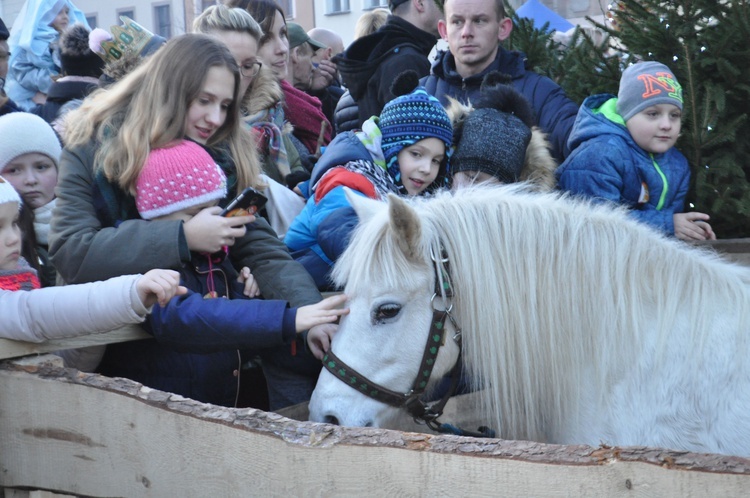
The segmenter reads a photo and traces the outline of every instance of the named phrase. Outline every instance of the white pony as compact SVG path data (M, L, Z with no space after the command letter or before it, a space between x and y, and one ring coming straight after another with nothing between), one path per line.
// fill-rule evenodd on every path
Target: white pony
M549 194L533 193L518 185L495 187L480 186L409 202L390 196L387 204L351 195L351 199L361 223L333 274L350 298L351 313L343 319L331 347L337 358L371 382L401 394L411 390L430 331L431 303L437 272L430 254L447 255L446 271L454 293L452 315L462 331L464 364L472 380L485 392L480 415L503 438L569 444L641 445L694 451L750 456L750 353L747 322L750 310L750 269L727 262L710 252L664 237L647 226L631 220L623 210ZM396 428L400 410L370 398L324 369L310 401L310 420L348 425ZM435 362L431 383L450 370L459 355L459 346L449 335Z

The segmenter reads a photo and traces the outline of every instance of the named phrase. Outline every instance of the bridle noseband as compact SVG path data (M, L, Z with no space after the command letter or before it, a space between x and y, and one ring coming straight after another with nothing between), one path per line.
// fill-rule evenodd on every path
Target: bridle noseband
M461 331L451 313L453 292L449 270L449 260L441 247L439 259L431 249L431 258L435 275L434 291L431 301L433 312L430 329L419 370L409 392L403 393L396 392L371 381L341 360L329 349L323 360L324 367L340 380L368 397L397 408L405 408L415 421L427 424L433 431L480 437L494 437L494 431L482 427L479 432L464 431L449 425L437 423L437 418L441 416L446 403L456 392L461 371ZM451 321L456 332L453 337L459 348L458 358L451 370L451 380L450 387L441 399L433 403L426 402L420 399L426 388L441 346L445 344L446 336L446 320ZM445 306L439 310L436 306L436 300L439 296Z

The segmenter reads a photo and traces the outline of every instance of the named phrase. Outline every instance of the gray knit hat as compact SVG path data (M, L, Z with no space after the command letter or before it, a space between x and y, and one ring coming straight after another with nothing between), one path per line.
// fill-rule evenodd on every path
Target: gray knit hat
M526 152L531 139L531 127L534 121L533 112L525 98L511 86L503 83L502 75L490 73L483 82L480 95L475 104L475 108L464 120L462 126L456 126L454 137L456 149L452 158L452 174L463 171L475 171L487 173L504 183L517 182L525 162Z
M30 153L41 153L51 158L57 168L62 150L60 143L52 127L39 116L24 112L16 112L6 114L0 117L0 137L6 138L0 141L0 173L6 165L19 156Z
M626 121L648 107L659 104L672 104L682 110L683 106L682 88L670 69L666 65L652 61L640 62L630 66L623 72L620 82L617 105L617 112Z

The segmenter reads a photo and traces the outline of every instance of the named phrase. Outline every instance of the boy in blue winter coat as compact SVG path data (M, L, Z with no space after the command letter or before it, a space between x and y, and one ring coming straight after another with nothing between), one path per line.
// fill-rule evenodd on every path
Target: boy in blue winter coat
M345 196L344 187L350 188L354 193L375 199L384 199L390 193L413 196L419 195L447 185L448 158L452 141L452 123L439 101L419 86L416 72L406 71L397 78L391 90L397 97L386 104L379 118L373 117L365 121L361 131L350 131L337 135L317 162L310 179L310 195L305 207L292 223L284 239L294 258L302 264L314 278L320 290L332 290L328 275L336 260L347 246L350 235L359 220Z
M716 237L709 223L707 214L696 212L684 212L685 199L689 184L690 172L687 160L674 146L680 134L683 103L682 88L668 67L657 62L640 62L629 67L623 72L617 97L607 94L592 96L586 99L580 109L569 139L571 154L558 169L557 174L560 188L571 192L626 205L634 218L646 223L669 235L673 235L683 240L712 240Z
M247 267L238 274L228 259L227 247L215 254L191 253L191 262L180 270L181 283L188 289L187 294L173 299L162 308L155 309L146 324L156 341L140 341L109 346L98 370L105 375L127 377L152 387L206 402L228 406L234 405L238 394L238 375L243 361L258 354L263 358L296 343L299 334L317 325L331 324L327 327L317 327L305 337L311 352L320 359L337 327L333 323L349 309L338 309L347 300L345 295L334 296L311 305L291 309L286 301L249 299L258 295L258 287ZM136 206L141 216L156 223L166 219L189 220L204 209L214 206L226 195L226 176L204 148L192 141L180 141L175 145L151 151L136 184ZM283 379L266 379L270 382L278 381L283 389Z

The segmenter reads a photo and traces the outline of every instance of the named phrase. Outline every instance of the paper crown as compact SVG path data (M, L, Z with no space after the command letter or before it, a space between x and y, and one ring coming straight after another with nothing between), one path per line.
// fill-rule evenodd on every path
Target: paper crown
M89 37L91 50L96 53L107 63L118 60L125 56L131 56L146 55L152 52L157 47L162 45L166 40L162 37L154 34L127 16L120 16L123 26L111 26L111 34L96 28Z

